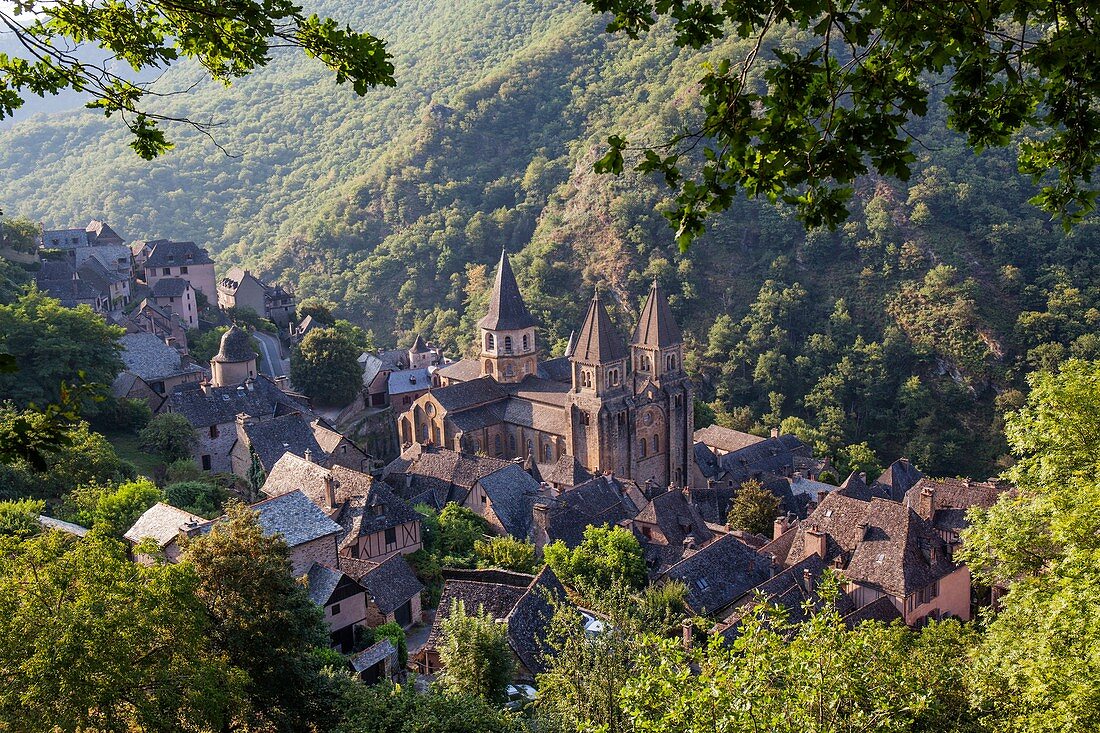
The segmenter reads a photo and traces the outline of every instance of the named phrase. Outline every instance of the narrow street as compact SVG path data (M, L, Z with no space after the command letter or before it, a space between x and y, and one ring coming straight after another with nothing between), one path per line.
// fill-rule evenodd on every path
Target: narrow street
M280 346L278 338L269 334L256 330L254 335L261 349L263 358L259 368L261 372L272 378L289 374L289 361L282 359Z

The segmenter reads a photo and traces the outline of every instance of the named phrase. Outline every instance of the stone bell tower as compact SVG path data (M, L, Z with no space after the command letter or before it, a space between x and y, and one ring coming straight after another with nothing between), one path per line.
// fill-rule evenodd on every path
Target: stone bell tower
M480 352L479 359L481 375L489 376L502 383L513 383L521 381L525 376L535 374L537 369L537 351L535 345L535 329L538 323L528 310L521 295L506 253L502 251L489 304L488 312L478 323L480 334Z

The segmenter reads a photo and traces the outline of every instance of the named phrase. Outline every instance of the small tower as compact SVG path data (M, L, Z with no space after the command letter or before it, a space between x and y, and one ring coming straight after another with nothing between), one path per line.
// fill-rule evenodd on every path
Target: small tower
M423 340L419 332L416 336L413 344L408 351L409 363L411 369L417 369L426 368L433 365L433 355L432 351Z
M683 374L683 338L663 291L654 278L632 340L632 355L635 378L635 389L639 391L647 380L658 386L668 379L679 379Z
M611 321L597 291L592 299L584 323L572 342L569 358L572 376L572 387L570 395L571 415L571 442L573 454L579 462L595 474L605 470L619 471L626 467L625 456L629 444L626 431L627 363L629 352L625 343Z
M256 355L252 349L249 335L234 324L222 337L218 353L211 360L211 385L218 387L240 384L249 378L256 376Z
M528 310L520 293L506 253L502 250L487 314L478 322L480 333L480 357L481 374L505 383L520 382L525 376L535 374L537 367L537 352L535 346L535 329L537 322Z

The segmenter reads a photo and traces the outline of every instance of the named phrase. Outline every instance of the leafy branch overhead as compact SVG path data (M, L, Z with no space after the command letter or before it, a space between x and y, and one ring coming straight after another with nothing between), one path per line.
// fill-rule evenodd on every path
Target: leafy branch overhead
M89 94L88 108L101 109L108 118L118 114L133 135L131 146L143 158L150 159L172 148L160 123L177 122L188 124L209 136L212 124L154 111L149 100L181 94L188 90L167 90L157 81L136 81L120 70L128 66L137 78L144 72L163 70L183 58L197 62L211 79L227 84L269 63L273 49L298 48L334 71L337 83L349 83L359 96L376 85L394 86L393 68L383 40L339 26L334 19L304 14L301 7L285 0L220 0L112 0L98 4L68 0L46 3L29 0L16 0L11 9L0 9L0 31L14 34L20 48L16 57L0 53L0 120L11 116L24 104L26 94L51 95L67 90ZM89 61L88 51L96 46L108 54L105 60Z
M737 49L736 58L722 58L705 66L700 82L701 118L697 125L658 145L635 147L618 134L609 139L610 149L597 165L598 172L622 173L628 156L639 155L636 171L661 175L677 195L668 215L682 248L703 232L706 216L727 209L736 193L790 203L806 226L836 228L846 217L856 178L872 171L907 181L916 158L907 123L928 113L931 95L946 86L947 125L964 135L975 151L1019 143L1018 169L1043 188L1031 201L1070 227L1095 209L1097 191L1091 183L1100 151L1100 46L1095 5L1073 1L1026 0L1017 2L943 0L838 2L834 0L749 0L710 2L683 0L586 0L594 11L613 14L608 30L636 38L655 29L663 17L671 23L677 46L698 49L711 45Z

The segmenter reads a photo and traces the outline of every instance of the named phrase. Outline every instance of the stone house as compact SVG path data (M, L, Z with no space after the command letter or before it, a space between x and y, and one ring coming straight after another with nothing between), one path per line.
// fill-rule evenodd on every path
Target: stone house
M125 333L120 339L123 349L121 356L125 370L119 374L111 385L112 393L116 398L145 399L153 412L159 412L168 396L178 387L189 384L197 385L206 376L204 370L156 335L145 332Z
M179 317L170 310L162 308L150 299L146 298L142 300L130 314L117 320L118 325L126 329L129 333L142 332L151 333L184 355L188 354L188 344L185 326Z
M138 250L144 272L146 284L152 289L161 278L179 278L188 281L194 290L201 294L210 302L216 302L217 295L213 262L206 249L198 247L194 242L178 242L166 240L152 240L147 242L139 243Z
M991 508L1003 494L1012 490L1011 484L1003 481L988 481L982 482L959 478L934 479L922 477L906 492L902 503L931 524L953 552L961 544L960 533L969 525L965 514L970 507Z
M208 520L162 502L158 502L144 512L123 536L129 545L131 555L135 561L144 564L151 564L157 560L146 554L134 552L135 548L146 540L153 540L169 562L177 562L181 554L179 541L182 536L197 532Z
M314 563L309 570L307 580L308 592L311 600L323 610L324 620L329 630L331 645L343 653L350 652L354 644L356 626L367 625L367 598L363 587L353 578L344 572L319 563Z
M620 525L632 531L642 547L651 576L656 577L661 575L688 555L704 547L726 531L724 526L707 523L690 499L690 490L670 489L655 496L632 518L621 521Z
M291 573L296 577L306 575L315 562L331 567L338 567L337 543L343 529L317 506L301 491L293 491L250 505L257 514L257 520L267 535L279 534L290 548Z
M584 532L590 526L613 526L635 517L647 502L638 487L628 480L607 475L598 477L561 492L553 491L547 496L537 499L533 508L534 520L533 542L540 550L548 543L560 540L570 549L580 546Z
M769 557L761 555L732 534L721 535L699 550L685 552L683 559L663 572L660 577L661 582L676 581L682 582L687 590L685 599L688 607L694 615L720 618L722 613L743 594L771 577L773 568Z
M510 461L459 452L442 448L431 448L413 444L404 450L401 455L383 469L383 478L397 493L412 504L426 503L440 510L449 502L464 503L478 480L494 472L512 465Z
M419 581L406 559L401 555L394 555L379 563L371 561L341 558L341 566L346 572L355 577L366 593L366 625L376 627L385 623L395 623L405 629L421 621L423 616L422 601L423 584Z
M159 279L152 287L152 297L155 304L179 317L186 325L190 329L198 328L199 320L197 301L194 289L188 281L177 277L165 277Z
M236 416L236 442L230 452L231 471L238 476L247 477L252 465L252 456L255 455L264 471L270 472L278 460L288 452L325 466L341 465L357 471L370 466L370 457L342 435L328 427L321 419L297 412L288 412L282 415L257 417L242 413Z
M111 305L109 292L95 286L89 281L81 277L76 267L67 260L58 261L43 260L34 280L39 290L60 301L63 306L73 308L82 305L86 305L96 312L105 314L110 311Z
M278 284L267 285L248 270L234 267L230 269L217 284L217 299L218 307L224 310L232 308L249 308L261 317L271 320L281 327L287 328L295 308L294 295Z
M540 484L518 465L513 463L477 479L462 504L483 517L497 534L508 535L520 540L529 540L533 532L533 508L540 491Z
M398 652L389 639L383 639L349 658L349 664L352 670L363 684L374 684L386 679L390 679L403 672L399 668L399 656Z

